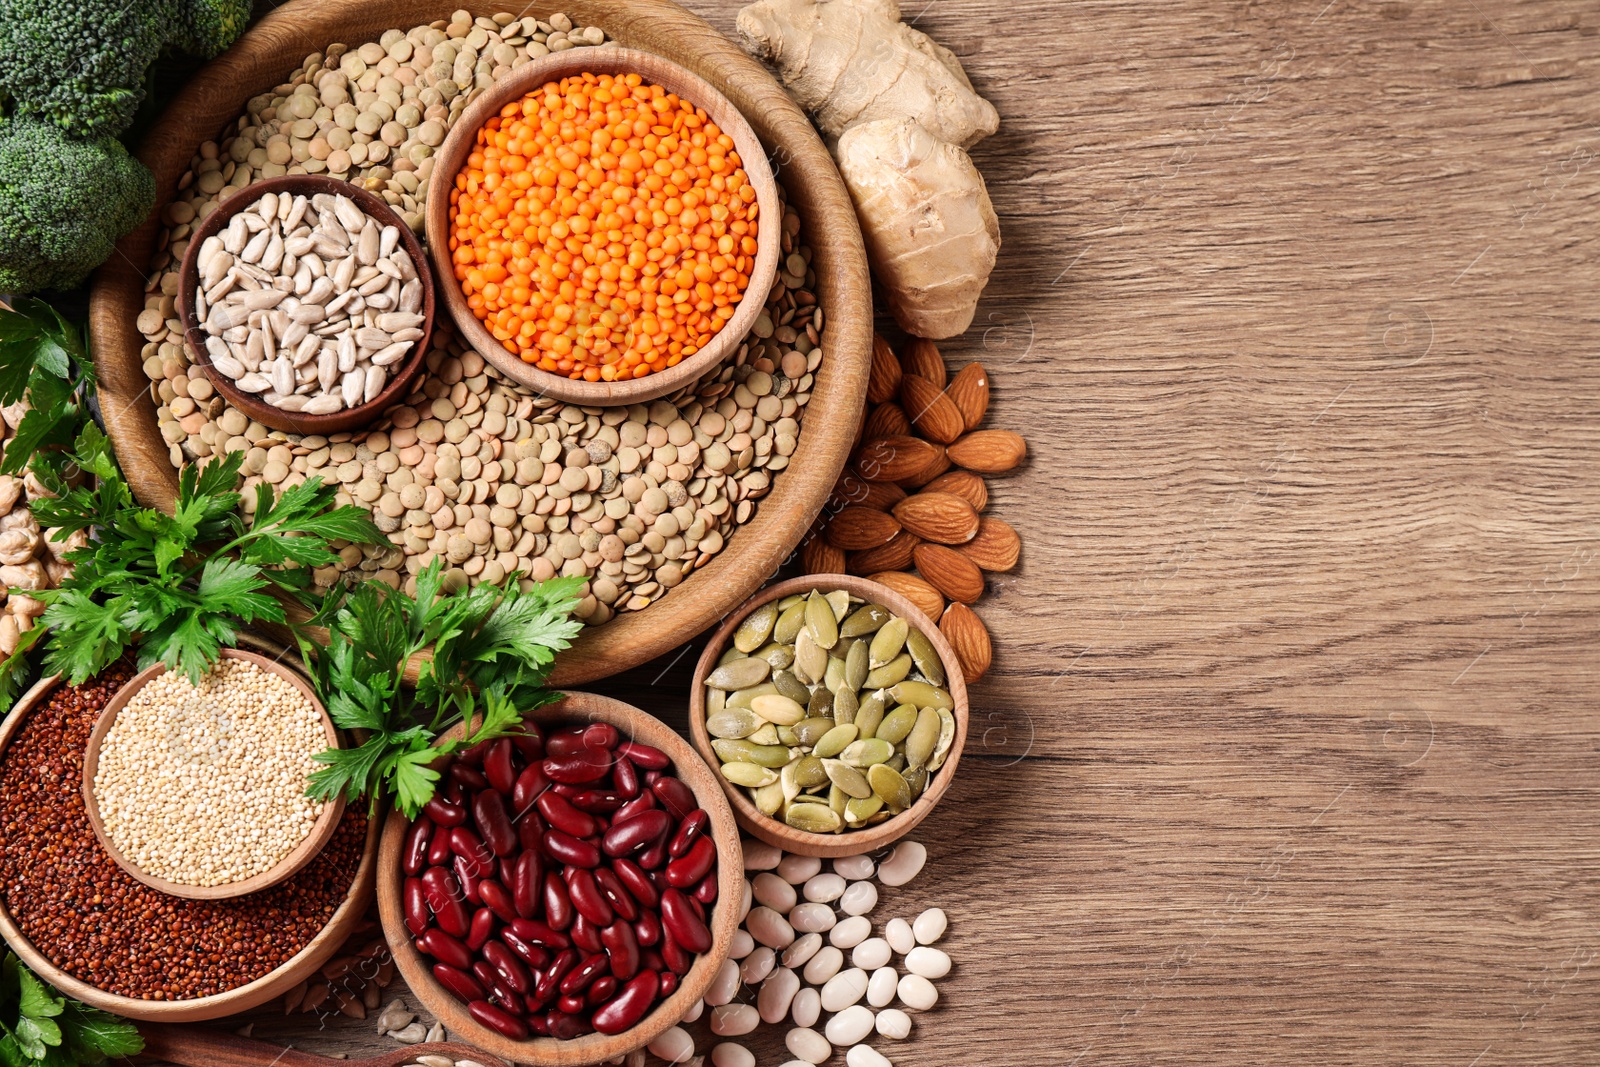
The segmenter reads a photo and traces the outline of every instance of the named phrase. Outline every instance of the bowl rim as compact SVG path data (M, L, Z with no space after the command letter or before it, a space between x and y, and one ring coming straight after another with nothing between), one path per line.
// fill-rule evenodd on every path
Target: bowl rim
M196 1022L221 1018L252 1009L290 990L334 956L367 913L375 886L382 823L382 811L369 817L360 863L344 896L324 927L295 955L275 969L246 984L224 992L196 998L170 1001L146 1000L108 992L71 975L56 964L21 931L4 897L0 894L0 935L24 963L58 990L84 1003L134 1020L160 1022ZM54 674L41 679L19 699L0 725L0 759L34 710L65 678Z
M633 380L591 382L548 372L509 353L471 312L456 280L449 246L451 205L449 196L429 196L426 206L425 231L441 300L462 339L505 376L529 388L568 403L602 407L615 407L647 402L685 388L723 364L744 343L764 308L776 276L782 238L782 218L776 180L764 147L748 120L715 86L682 65L655 52L611 44L555 52L525 64L494 84L462 112L435 153L435 181L445 174L450 180L436 189L450 188L474 145L480 128L507 104L552 81L583 73L603 74L636 73L701 109L733 140L749 182L756 190L758 211L757 252L748 285L733 315L702 349L669 368Z
M383 931L398 969L419 1002L459 1038L514 1063L551 1067L574 1067L614 1059L643 1046L681 1021L695 1002L701 999L729 955L733 936L741 923L737 910L744 886L742 843L734 814L714 779L721 778L704 763L694 748L666 724L629 703L595 694L568 691L558 701L524 713L524 718L543 725L579 722L608 722L619 728L625 738L639 740L665 752L710 819L710 833L717 846L719 894L708 919L714 943L707 952L699 954L675 991L630 1029L614 1035L592 1033L566 1040L540 1036L516 1042L473 1020L465 1004L440 985L406 929L401 893L405 877L399 869L404 838L412 822L396 808L390 812L384 826L378 855L378 902ZM459 738L467 727L463 722L442 736Z
M436 322L436 286L425 250L413 231L388 204L368 190L325 174L287 174L254 181L217 205L193 230L180 267L176 311L192 361L201 369L218 394L231 405L268 428L303 435L327 435L355 430L377 421L408 395L424 366ZM237 388L237 384L213 365L195 312L194 299L198 284L198 253L205 240L218 233L232 217L250 207L268 193L286 192L309 197L321 193L346 196L381 225L394 225L423 285L423 333L378 396L369 402L324 415L290 412L261 401Z
M343 794L325 803L309 834L273 868L242 880L209 887L177 883L143 870L121 852L104 825L93 786L104 738L130 700L154 679L168 672L165 664L157 663L136 674L115 693L102 710L84 750L81 790L90 824L100 845L126 874L145 885L167 895L196 900L222 900L240 897L275 886L295 875L319 854L336 831L346 809ZM246 662L289 682L315 708L330 748L342 747L342 739L327 710L308 681L293 668L258 653L226 647L220 651L220 658Z
M955 651L935 624L911 600L879 583L853 575L824 573L795 577L764 588L729 615L708 641L694 671L689 708L690 737L696 751L713 769L720 766L706 728L705 681L730 643L739 624L757 608L795 593L842 590L887 607L923 632L939 654L947 675L946 687L952 696L956 735L944 763L915 803L903 812L874 826L829 835L800 831L758 811L743 789L727 781L719 772L713 771L741 827L756 838L790 853L826 858L838 858L881 849L905 836L931 814L953 782L969 730L970 709L967 688Z

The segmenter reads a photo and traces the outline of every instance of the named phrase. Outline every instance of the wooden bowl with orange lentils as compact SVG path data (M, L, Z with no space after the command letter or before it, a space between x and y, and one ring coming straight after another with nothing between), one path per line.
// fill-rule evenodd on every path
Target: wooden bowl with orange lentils
M733 106L705 80L659 55L607 46L558 52L530 63L504 78L465 111L437 152L434 181L449 181L449 195L428 197L426 231L440 297L466 340L505 376L567 403L609 407L644 402L688 386L736 352L765 305L781 250L781 217L775 180L758 136Z

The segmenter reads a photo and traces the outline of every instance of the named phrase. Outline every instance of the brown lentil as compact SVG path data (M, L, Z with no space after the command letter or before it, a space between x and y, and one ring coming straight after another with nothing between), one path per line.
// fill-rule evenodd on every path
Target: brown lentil
M110 993L145 1000L184 1000L223 993L261 977L293 957L329 922L353 882L364 847L368 820L360 808L347 811L326 849L295 877L266 891L225 901L184 900L162 894L131 879L100 847L87 818L81 791L83 751L102 708L133 673L125 662L108 669L82 686L62 685L32 711L0 761L0 792L8 801L0 825L0 894L24 935L55 964L74 977Z

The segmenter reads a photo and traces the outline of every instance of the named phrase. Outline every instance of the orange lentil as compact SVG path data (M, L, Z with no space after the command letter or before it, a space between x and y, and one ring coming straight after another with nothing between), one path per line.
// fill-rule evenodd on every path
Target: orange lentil
M636 75L584 74L548 83L505 107L478 130L475 147L451 187L451 261L469 307L508 351L546 371L593 382L640 378L672 366L701 349L731 318L748 284L757 246L757 197L730 138L699 108Z

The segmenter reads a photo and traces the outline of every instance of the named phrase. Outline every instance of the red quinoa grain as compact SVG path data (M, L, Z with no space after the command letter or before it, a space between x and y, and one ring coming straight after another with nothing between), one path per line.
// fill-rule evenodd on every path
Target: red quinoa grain
M120 663L81 686L58 686L44 704L32 711L0 761L0 895L25 936L64 972L109 993L145 1000L185 1000L224 993L262 977L295 956L328 923L346 895L359 866L368 828L364 810L348 810L325 850L295 877L265 891L222 902L189 900L164 895L133 880L102 850L88 821L81 793L83 752L100 711L133 671Z

